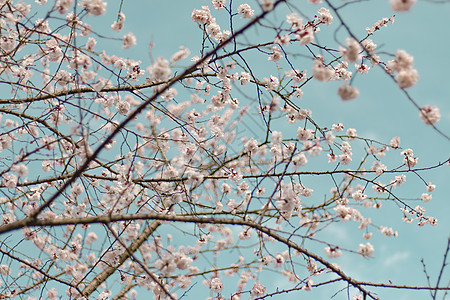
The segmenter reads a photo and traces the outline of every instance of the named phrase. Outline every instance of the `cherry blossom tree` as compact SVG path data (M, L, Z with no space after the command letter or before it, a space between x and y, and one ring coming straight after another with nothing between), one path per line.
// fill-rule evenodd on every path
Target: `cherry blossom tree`
M425 212L436 186L426 178L432 172L439 172L449 164L449 157L435 157L424 166L409 145L402 144L393 127L391 136L383 141L359 135L358 130L342 122L325 123L314 117L322 112L308 110L308 85L320 84L321 89L331 90L341 109L364 97L358 86L370 72L381 71L386 84L396 84L406 105L415 109L414 127L423 124L447 149L450 138L438 124L444 115L435 104L417 100L411 90L421 79L409 49L380 48L379 32L390 30L396 13L407 14L417 1L389 0L393 12L362 28L352 28L344 14L366 1L318 0L205 1L188 13L192 23L183 25L202 40L195 50L182 45L165 56L153 57L154 42L137 40L135 33L125 31L128 18L123 9L132 3L97 0L18 1L0 0L0 67L1 71L0 128L1 181L0 188L1 225L0 298L29 299L197 299L200 294L211 299L261 299L291 295L306 297L316 289L330 289L334 294L356 299L378 299L380 290L427 291L433 300L450 289L445 276L450 240L437 274L430 274L424 260L423 284L395 283L355 277L337 263L343 257L368 261L378 255L375 234L388 241L403 233L384 223L382 216L394 210L398 226L433 227L439 224L437 218ZM147 45L147 57L129 57L136 44ZM410 182L423 191L412 196L401 188ZM350 244L331 237L336 229L350 237ZM289 282L281 287L273 285L275 277ZM108 19L107 8L114 11L115 20Z

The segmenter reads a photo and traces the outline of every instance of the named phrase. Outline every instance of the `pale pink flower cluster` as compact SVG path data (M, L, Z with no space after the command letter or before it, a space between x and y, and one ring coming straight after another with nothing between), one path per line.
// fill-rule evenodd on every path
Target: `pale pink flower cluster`
M79 6L83 7L87 12L89 14L93 14L91 15L98 16L106 13L106 7L107 3L101 0L84 0L79 3Z
M159 82L168 80L171 76L172 72L170 68L169 62L165 59L161 57L158 57L152 65L147 68L148 77L151 83L152 82Z
M306 291L310 291L312 290L313 282L313 281L310 277L306 283L306 285L302 287L302 290Z
M348 128L346 132L346 134L348 138L348 140L354 140L357 136L356 129L354 128Z
M333 258L337 258L341 256L342 255L342 251L337 246L335 247L330 247L328 246L324 248L325 253L328 257Z
M380 232L384 235L388 237L396 237L398 236L398 232L393 230L392 228L384 227L386 226L383 226L379 227Z
M292 158L292 163L294 167L294 169L296 169L307 164L308 161L306 155L303 153L299 153L298 155L294 156L293 160Z
M390 0L390 3L394 11L406 11L410 10L412 6L416 3L416 0Z
M430 192L434 191L434 190L436 187L436 185L435 185L430 182L429 182L426 188L427 193L428 192Z
M266 287L260 283L258 281L257 284L256 282L251 290L250 294L250 298L253 299L255 298L264 296L266 293Z
M396 178L390 181L391 185L395 186L399 186L405 182L406 180L406 176L402 174L403 175L398 175L394 177Z
M316 22L319 22L327 24L329 26L333 21L333 17L328 9L327 9L323 7L319 9L317 13Z
M361 53L362 49L361 46L358 41L352 38L347 38L346 40L347 48L341 48L340 52L344 59L352 63L360 59L361 59Z
M216 24L216 19L212 17L211 13L208 6L202 6L202 9L194 9L191 15L192 20L197 23L201 24L206 25L206 30L208 34L218 42L222 42L226 40L230 34L230 30L221 30L220 25ZM216 5L214 6L221 7L222 4L218 1L212 3Z
M352 160L352 149L350 144L346 141L344 141L343 143L342 141L341 150L342 154L339 155L339 160L342 165L348 165Z
M268 58L269 62L270 61L278 62L282 57L282 54L280 49L277 47L272 47L272 53Z
M357 250L358 253L364 257L369 257L373 256L374 251L374 247L369 243L365 243L367 244L360 244Z
M434 125L440 120L441 116L440 112L438 107L435 106L425 105L420 110L419 116L426 125Z
M4 173L2 177L3 177L2 184L8 188L8 189L12 189L16 188L18 181L18 177L14 174L12 174Z
M185 46L180 46L180 50L173 54L170 60L173 63L177 62L186 58L190 55L190 51L189 49L184 47Z
M4 264L3 264L1 265L0 266L0 274L3 276L7 276L11 274L11 270L10 267Z
M286 22L290 24L291 24L291 29L294 30L299 30L303 28L303 19L294 12L293 13L286 15Z
M128 49L135 45L136 43L136 38L134 34L130 32L131 33L126 34L123 38L123 46L122 46L124 49Z
M335 75L335 71L324 65L324 61L322 57L318 55L316 59L313 62L312 70L313 76L316 79L320 81L327 82L331 80L334 76Z
M404 155L403 162L408 168L414 167L418 162L418 158L416 157L414 157L413 150L411 149L406 149L401 152L401 155Z
M411 87L416 84L419 79L419 76L417 70L413 68L413 57L403 50L397 50L396 55L394 60L388 61L385 68L387 72L392 73L398 72L395 78L400 88L407 88Z
M345 101L357 98L359 94L359 92L358 88L355 87L350 85L349 83L345 83L341 85L340 85L338 89L338 94L341 98L341 99Z
M286 71L285 74L287 77L293 78L292 79L295 83L299 83L304 82L307 78L306 74L307 70L300 71L297 69L294 70Z
M379 181L372 185L372 187L373 191L377 193L382 194L386 193L387 189L386 191L386 185Z
M249 18L253 17L254 14L254 10L251 9L250 5L246 4L240 4L238 8L238 13L242 15L242 18Z
M341 123L337 123L339 124L333 124L332 127L332 131L336 133L339 132L343 131L344 129L344 125Z
M111 27L113 30L118 32L122 30L124 25L124 22L126 18L124 14L121 12L119 12L117 21L114 21Z
M355 67L358 73L361 74L367 74L370 69L370 67L364 64L355 64Z
M384 174L382 173L387 170L387 166L383 164L379 161L378 160L373 162L373 166L371 168L372 171L376 171L374 172L378 175Z
M367 27L366 30L369 35L374 33L375 31L379 30L383 27L386 27L389 21L392 24L395 20L393 15L391 18L383 18L375 23L374 23L372 27ZM403 0L399 0L401 1Z
M202 24L205 25L211 23L211 22L213 18L211 14L208 6L202 6L202 9L194 9L191 15L192 20L196 23Z
M272 10L274 6L274 4L273 0L259 0L261 7L264 12L267 12Z
M349 206L345 205L338 204L334 209L336 213L337 216L343 220L341 221L348 221L353 219L354 221L359 222L363 221L363 218L360 212L356 209Z
M226 3L226 0L212 0L212 4L215 9L220 10L224 8Z
M319 30L319 28L313 27L309 25L309 22L307 25L303 26L303 29L299 30L296 34L295 36L298 41L300 42L300 45L306 45L314 41L314 36L315 32Z
M283 220L289 220L294 210L295 209L299 208L300 200L298 196L300 188L299 186L295 185L294 186L290 185L281 184L280 193L277 193L276 199L276 206L281 215L279 220L280 224Z
M432 195L427 193L423 193L421 196L421 200L422 198L423 202L427 202L431 200L432 199Z
M394 149L395 149L399 148L400 144L400 137L396 137L392 138L389 144L389 146L393 148Z
M367 194L366 196L362 191L363 190L358 190L356 191L351 195L354 200L357 201L363 201L367 198Z
M262 83L263 83L268 91L272 91L277 89L279 85L279 79L276 77L272 75L271 74L270 78L264 78Z

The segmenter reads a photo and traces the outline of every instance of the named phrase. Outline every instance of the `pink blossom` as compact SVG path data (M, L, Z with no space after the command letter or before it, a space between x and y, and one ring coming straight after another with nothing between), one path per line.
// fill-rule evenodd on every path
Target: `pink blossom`
M338 248L340 247L330 247L328 246L324 248L326 255L331 258L336 258L341 256L342 255L342 251Z
M158 57L152 65L147 68L148 76L150 81L153 82L158 82L168 80L172 74L172 72L169 66L169 62L165 59L161 57Z
M224 8L226 3L226 0L212 0L212 5L213 5L215 9L220 10Z
M435 185L430 182L429 182L426 188L426 191L429 192L435 191L434 190L436 186L437 185Z
M369 257L373 256L374 251L374 247L369 243L365 243L367 244L359 244L359 246L357 250L358 253L364 257Z
M394 149L395 149L399 148L400 142L400 137L396 137L392 138L389 144L391 148L392 147Z
M279 85L279 79L276 77L271 75L270 78L264 78L263 83L264 83L266 88L268 91L272 91L277 89Z
M208 6L202 6L202 9L194 9L191 15L192 20L197 23L202 24L210 24L213 18L212 17Z
M330 25L331 24L333 20L333 16L331 14L329 10L323 7L318 10L318 15L316 18L317 21L324 23L328 25Z
M314 29L311 27L304 27L303 29L299 30L296 34L296 39L300 41L300 45L306 45L314 41Z
M242 18L251 18L254 14L254 10L251 9L250 5L246 4L240 4L238 8L238 13L243 15Z
M357 60L361 59L361 52L362 50L360 45L359 42L352 38L347 38L346 43L347 44L347 48L341 48L341 53L346 60L350 62L354 62Z
M272 47L272 55L269 56L268 59L270 61L278 62L282 57L281 50L277 47Z
M258 282L256 283L255 283L250 293L250 298L252 299L257 297L261 297L265 295L266 293L266 287L260 283Z
M346 135L348 136L348 140L354 140L357 136L356 131L357 130L353 128L349 128L348 130L347 128Z
M438 107L434 106L426 105L420 109L420 113L419 115L423 122L427 125L433 125L437 123L440 120L441 116L440 112Z
M313 75L314 78L320 81L326 82L330 80L331 80L334 75L334 71L324 65L323 59L320 56L313 61L313 65L312 69Z
M410 68L412 69L406 69L399 71L399 72L395 77L396 81L400 88L407 88L411 87L417 83L419 79L419 76L417 70Z
M123 38L123 46L121 46L125 49L128 49L135 45L136 43L136 38L134 34L132 33L127 33Z
M123 28L125 19L125 15L121 12L119 12L118 15L118 20L113 22L113 25L112 23L111 27L113 30L118 32Z
M416 0L390 0L390 3L394 11L406 11L410 10L412 6L416 3Z
M421 200L422 198L423 202L427 202L431 200L432 199L432 195L430 194L424 193L421 195Z
M338 88L338 93L342 100L350 100L355 98L358 97L359 93L359 90L355 87L354 87L347 83L345 83Z
M4 264L3 264L1 265L0 266L0 274L3 276L7 276L11 274L11 270L10 267Z
M398 232L396 231L394 232L392 228L384 227L386 226L381 226L379 229L382 234L389 237L396 237L398 236Z
M302 290L309 291L313 290L312 289L313 283L312 279L309 278L307 282L306 281L306 285L302 287Z
M222 292L222 291L224 287L223 283L221 282L220 278L216 277L214 278L212 278L209 284L212 292L218 293Z
M297 131L297 138L300 140L309 140L313 138L313 131L310 129L305 129L301 127L299 127Z
M79 3L79 6L83 7L87 12L89 14L93 14L94 16L98 16L106 13L106 7L107 3L101 0L84 0Z
M335 132L339 132L343 131L344 127L345 126L341 123L337 123L339 124L333 124L332 126L332 130Z

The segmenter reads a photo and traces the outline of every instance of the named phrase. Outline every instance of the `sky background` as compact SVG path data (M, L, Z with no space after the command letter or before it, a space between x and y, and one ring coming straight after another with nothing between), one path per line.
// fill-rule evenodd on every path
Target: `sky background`
M324 83L312 81L303 88L304 95L300 102L303 106L312 110L314 120L320 124L344 123L346 128L353 127L358 130L358 135L386 142L395 136L401 137L401 147L413 149L421 167L435 164L449 157L450 143L426 125L419 119L417 110L392 80L378 66L366 75L358 75L352 83L360 89L360 96L352 101L342 102L335 92L339 83ZM445 134L450 134L450 86L448 79L450 42L448 38L450 5L419 1L410 12L396 14L392 11L388 0L377 0L358 3L341 10L342 16L358 38L365 37L365 29L381 18L395 15L395 22L375 34L372 38L378 46L378 51L394 54L397 49L403 49L414 56L415 68L419 71L420 81L408 91L420 106L427 104L439 106L442 116L438 126ZM375 258L366 259L353 255L344 255L335 261L350 275L362 280L371 280L382 283L392 282L397 284L426 285L426 279L419 259L424 258L433 284L436 279L450 232L450 172L448 167L421 173L426 181L430 181L437 186L432 201L426 204L427 214L436 217L439 222L436 227L426 226L421 228L414 224L402 224L400 211L392 203L385 203L391 209L384 209L382 213L373 215L373 223L395 228L399 233L398 238L387 238L375 231L371 242L375 247ZM191 55L198 55L202 34L190 17L193 9L207 4L223 29L227 28L226 13L215 11L209 1L174 1L148 1L124 0L122 10L127 18L123 32L133 32L137 37L137 46L125 52L129 57L142 60L144 66L150 63L148 54L150 41L154 42L153 57L163 56L168 58L183 45L191 50ZM348 299L346 290L335 295L344 284L337 284L315 290L308 294L301 292L273 297L277 299L302 299L306 297L321 299ZM381 299L426 299L429 292L423 292L387 289L377 289ZM356 226L348 225L344 231L340 225L329 228L330 239L337 238L345 244L355 245L354 233L358 234ZM403 196L418 197L426 188L419 178L408 174L406 185L396 191ZM336 17L331 27L322 26L322 31L318 36L319 41L331 47L337 47L334 42L328 44L338 22ZM290 1L311 17L322 5L314 6L303 1ZM268 291L286 286L286 278L280 275L278 279L261 277L261 282L274 284ZM273 73L275 69L272 63L255 59L261 72ZM286 10L281 9L268 17L276 23L283 21ZM114 15L119 9L119 2L110 1L108 5L108 15ZM310 70L311 60L297 60L295 67ZM400 152L388 154L388 160L397 166L401 159ZM264 30L251 32L256 40L267 41ZM315 190L320 190L320 180L308 179ZM201 292L205 288L199 282L189 294ZM341 43L348 35L341 29L337 36ZM447 284L449 280L449 270L441 283ZM247 2L258 11L255 1ZM234 8L244 2L233 1ZM345 1L331 1L337 5Z

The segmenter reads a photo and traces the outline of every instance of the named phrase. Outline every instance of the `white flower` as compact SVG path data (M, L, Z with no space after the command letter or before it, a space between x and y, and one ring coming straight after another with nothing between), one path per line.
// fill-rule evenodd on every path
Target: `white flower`
M272 75L271 75L269 79L268 78L264 78L263 83L264 83L266 88L268 91L272 91L277 89L279 85L279 79L276 77Z
M323 7L318 10L318 15L316 19L321 22L325 23L328 25L330 25L331 24L333 20L333 16L331 14L329 10Z
M134 34L132 33L127 33L123 38L123 44L122 48L127 49L128 49L135 45L136 43L136 38Z
M222 282L221 284L220 278L216 277L212 279L211 279L210 283L210 287L211 291L218 293L219 293L223 290L224 286Z
M407 69L399 71L399 72L395 77L396 81L400 88L407 88L411 87L416 84L419 79L419 76L417 70L410 68L412 69Z
M107 3L101 0L84 0L79 3L79 6L85 8L88 14L93 14L94 16L98 16L106 13L106 7Z
M438 107L434 106L426 105L420 109L420 113L419 115L423 122L427 125L433 125L437 123L440 120L441 116L440 112Z
M243 15L242 18L251 18L254 14L254 10L251 9L250 5L246 4L240 4L238 8L238 13Z
M273 0L260 0L260 4L264 12L267 12L272 10L274 6Z
M324 249L327 256L331 258L336 258L342 255L342 251L337 248L339 247L333 248L329 247L325 247L325 249Z
M406 11L408 10L415 4L416 0L390 0L390 3L394 11Z
M251 291L251 299L258 297L261 297L265 295L266 293L266 287L258 282L259 283L255 283Z
M345 100L350 100L358 97L359 93L359 90L355 87L354 87L347 83L345 83L338 88L338 93L342 100L347 101Z
M0 274L4 276L7 276L11 274L11 270L9 266L3 264L1 265L0 266Z
M422 202L427 202L431 200L432 199L432 195L431 194L423 193L421 196L422 200L424 201Z
M362 50L360 45L359 42L352 38L347 38L346 43L348 47L346 48L341 48L341 51L340 51L344 58L345 59L350 62L354 62L360 59L361 58L361 54L360 54Z
M373 256L374 251L374 247L369 243L365 243L367 244L360 244L358 248L357 252L364 257L369 257Z

